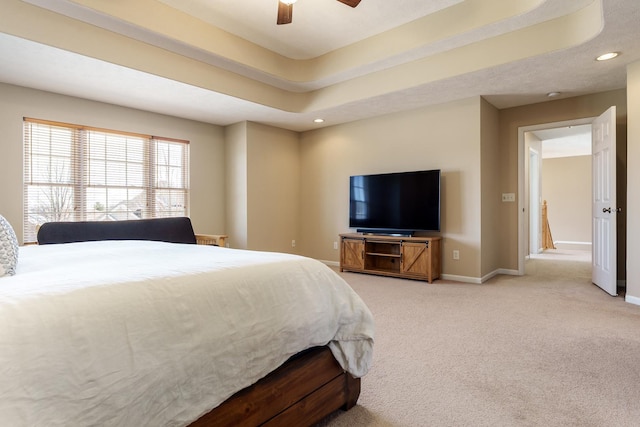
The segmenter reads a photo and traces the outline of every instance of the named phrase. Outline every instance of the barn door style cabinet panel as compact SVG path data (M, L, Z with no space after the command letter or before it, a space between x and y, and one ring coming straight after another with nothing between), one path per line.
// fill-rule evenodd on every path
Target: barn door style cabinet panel
M424 280L431 283L440 276L441 266L441 237L405 237L368 235L356 233L340 234L341 242L340 271L348 271Z

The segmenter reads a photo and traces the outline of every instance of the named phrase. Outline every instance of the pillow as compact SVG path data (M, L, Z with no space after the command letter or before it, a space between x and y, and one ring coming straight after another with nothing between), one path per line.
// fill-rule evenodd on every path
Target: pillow
M18 257L18 241L15 232L7 220L0 214L0 277L7 275L14 275Z

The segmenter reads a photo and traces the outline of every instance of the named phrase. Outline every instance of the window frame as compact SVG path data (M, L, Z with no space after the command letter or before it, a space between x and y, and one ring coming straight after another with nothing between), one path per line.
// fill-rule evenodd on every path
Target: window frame
M98 193L103 189L105 193L122 191L128 195L114 206L126 205L123 211L118 211L128 219L135 219L178 216L189 216L190 208L190 142L186 140L32 118L23 117L23 211L24 243L32 243L36 241L37 227L43 223L52 220L82 221L95 220L96 210L90 213L88 195ZM59 211L42 209L43 215L38 214L39 203L30 203L30 192L40 187L43 194L56 188L69 188L73 194L70 208L65 211ZM41 160L52 164L57 156L58 164L68 162L70 170L67 177L63 171L62 182L55 182L51 177L54 172L38 169L34 165L34 145L39 144L49 147L48 154L37 154ZM117 137L124 146L124 150L112 152L124 158L120 162L126 173L108 175L109 165L114 163L106 153L110 140L114 144ZM68 141L61 139L63 145L69 143L68 154L60 155L52 148L54 142L59 142L51 136L54 128L61 132L66 130L70 133ZM104 138L105 159L91 157L89 150L92 137L98 143L99 138ZM104 168L104 184L91 183L90 171L94 164ZM131 212L128 205L132 202L129 191L141 194L135 197L144 207ZM48 128L49 136L38 140L32 125ZM138 167L135 175L142 185L129 185L129 167ZM137 163L130 159L128 150L130 143L142 162ZM103 221L115 220L107 202ZM161 167L165 169L165 182L160 182L158 172ZM158 153L161 149L166 154L164 159L159 159ZM37 175L48 175L48 179L33 179ZM111 181L124 180L124 184L115 185ZM159 196L166 202L160 207ZM49 199L56 197L49 195Z

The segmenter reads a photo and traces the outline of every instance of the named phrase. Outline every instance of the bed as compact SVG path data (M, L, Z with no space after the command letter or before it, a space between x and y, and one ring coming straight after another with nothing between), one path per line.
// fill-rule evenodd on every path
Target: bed
M374 326L372 316L365 304L335 272L318 261L288 254L247 251L185 242L167 242L160 238L128 240L104 238L84 240L92 233L73 233L70 243L45 242L47 227L41 245L21 247L15 275L0 277L0 410L3 422L13 426L99 425L112 426L311 425L331 412L354 406L360 392L360 378L368 372L372 357Z

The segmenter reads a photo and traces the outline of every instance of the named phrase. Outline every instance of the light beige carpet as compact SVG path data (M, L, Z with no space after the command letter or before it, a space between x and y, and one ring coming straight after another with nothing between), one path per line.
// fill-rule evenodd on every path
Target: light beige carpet
M372 310L376 320L376 338L373 368L362 380L362 392L357 406L346 412L338 411L319 425L332 427L349 426L640 426L640 307L627 303L620 297L611 297L590 282L590 260L551 252L527 262L525 277L499 276L482 285L438 281L430 283L350 273L341 273Z

